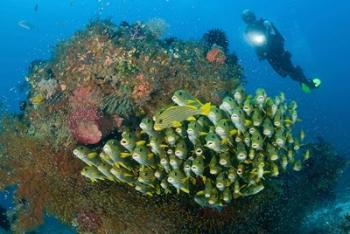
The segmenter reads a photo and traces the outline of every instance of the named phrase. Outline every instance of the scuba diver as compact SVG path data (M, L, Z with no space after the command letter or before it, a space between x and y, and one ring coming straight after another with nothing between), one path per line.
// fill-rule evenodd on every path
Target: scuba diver
M256 53L259 59L262 60L266 59L272 67L280 76L285 77L289 76L291 78L299 82L303 91L309 93L312 89L320 87L321 81L318 79L308 79L305 75L303 71L300 66L294 66L291 60L291 53L284 48L284 41L285 41L283 37L276 28L271 22L263 19L262 18L257 20L255 14L251 10L245 9L242 14L242 19L247 25L245 33L246 39L255 47Z

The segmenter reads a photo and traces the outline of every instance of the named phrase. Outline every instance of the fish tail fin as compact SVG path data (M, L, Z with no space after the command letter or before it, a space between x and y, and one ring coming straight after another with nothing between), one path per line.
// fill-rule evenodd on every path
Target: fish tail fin
M211 103L208 103L204 104L201 108L201 114L207 116L209 113L211 109Z

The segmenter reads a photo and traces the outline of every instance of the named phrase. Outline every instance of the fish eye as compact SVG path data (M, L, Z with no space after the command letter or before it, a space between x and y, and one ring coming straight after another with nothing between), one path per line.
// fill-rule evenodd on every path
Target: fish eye
M203 152L202 151L201 149L197 149L196 152L197 153L199 154Z
M160 124L163 123L163 119L160 119L159 122Z
M181 97L183 93L181 91L178 93Z
M124 138L121 142L122 144L126 144L127 142Z

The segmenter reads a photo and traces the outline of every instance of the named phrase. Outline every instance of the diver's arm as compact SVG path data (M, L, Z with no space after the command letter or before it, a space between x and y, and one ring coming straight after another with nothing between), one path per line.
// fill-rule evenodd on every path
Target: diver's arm
M265 28L269 35L276 35L276 33L275 29L273 25L270 21L266 20L265 19L263 23Z
M263 24L264 24L265 29L268 34L269 35L276 38L279 38L280 42L283 44L285 40L285 39L276 28L273 23L267 20L264 20Z

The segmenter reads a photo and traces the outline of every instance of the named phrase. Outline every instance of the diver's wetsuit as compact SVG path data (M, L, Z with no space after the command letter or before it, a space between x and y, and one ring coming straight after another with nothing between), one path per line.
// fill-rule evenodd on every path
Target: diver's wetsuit
M256 52L260 60L266 59L272 67L279 75L283 77L290 76L292 79L305 84L306 85L311 88L315 88L314 83L306 77L302 70L300 66L294 66L291 60L291 53L285 50L284 45L284 38L278 31L272 23L268 21L263 19L253 21L255 22L248 24L245 33L247 35L251 32L256 32L265 35L267 41L260 46L257 45L255 46Z

